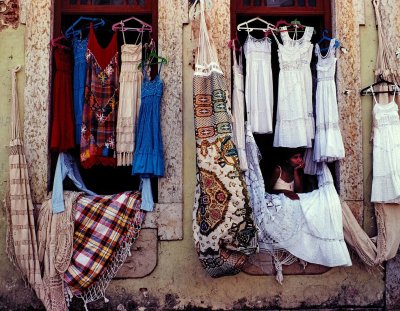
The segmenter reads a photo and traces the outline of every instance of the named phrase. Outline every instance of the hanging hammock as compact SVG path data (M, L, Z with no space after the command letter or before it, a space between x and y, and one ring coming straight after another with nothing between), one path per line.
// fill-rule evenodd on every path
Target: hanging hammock
M200 22L199 43L193 80L193 89L194 111L197 163L197 179L193 217L193 228L196 247L200 260L205 270L213 277L236 274L240 271L247 258L248 254L254 253L257 249L256 230L252 216L252 211L244 178L240 170L237 150L232 139L231 116L227 109L229 105L224 77L219 65L214 46L212 44L207 31L205 12L205 0L200 0Z
M8 225L7 234L7 243L6 250L9 257L12 262L17 268L29 286L33 288L38 296L43 300L45 296L40 270L38 255L38 251L34 219L34 209L31 196L27 163L24 152L24 148L19 113L19 106L17 92L17 72L22 68L18 65L12 72L12 96L11 119L11 131L9 149L9 161L10 181L8 203L6 205Z

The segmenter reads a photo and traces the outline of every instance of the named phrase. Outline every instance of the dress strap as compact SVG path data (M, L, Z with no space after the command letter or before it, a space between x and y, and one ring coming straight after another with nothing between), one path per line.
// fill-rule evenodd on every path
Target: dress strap
M122 31L123 38L124 46L126 44L125 33L125 31Z
M373 96L375 103L378 103L376 98L375 95L374 91L372 86L370 86L370 89L373 95Z
M280 43L276 35L275 34L274 30L272 28L271 32L274 38L278 45L278 47ZM282 33L281 35L282 40L283 42Z

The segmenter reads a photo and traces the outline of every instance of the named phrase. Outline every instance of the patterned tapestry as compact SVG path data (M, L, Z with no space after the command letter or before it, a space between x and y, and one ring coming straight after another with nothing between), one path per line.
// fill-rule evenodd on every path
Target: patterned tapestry
M193 80L193 94L195 129L197 164L197 179L194 210L193 215L193 228L196 247L200 260L205 270L213 277L236 274L240 271L248 256L257 250L256 228L253 222L253 217L246 185L240 170L237 150L232 139L231 115L227 108L230 104L226 89L225 79L219 67L215 53L208 37L205 19L203 0L200 0L200 43L196 61L196 68Z

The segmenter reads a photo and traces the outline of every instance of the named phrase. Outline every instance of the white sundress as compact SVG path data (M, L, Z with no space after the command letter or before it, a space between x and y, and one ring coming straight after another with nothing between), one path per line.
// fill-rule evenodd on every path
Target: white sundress
M400 203L400 123L397 103L394 101L395 95L390 103L384 104L378 102L373 94L375 104L372 111L373 117L373 176L372 183L371 202L382 203Z
M328 50L325 56L321 55L320 46L316 44L315 49L315 53L318 58L317 67L317 74L316 107L316 130L314 148L314 161L319 162L331 162L345 158L345 151L339 125L335 79L336 63L335 51L336 51L335 45L336 39L331 39Z
M273 129L272 119L273 117L273 87L271 61L271 43L269 37L264 37L260 39L255 38L249 33L245 43L244 44L244 51L246 58L246 74L245 95L247 114L247 120L250 124L253 133L264 134L272 133Z
M274 147L287 147L291 148L302 147L312 147L312 140L315 134L313 113L312 94L312 80L310 64L312 55L313 46L310 41L313 34L313 27L306 27L303 36L297 40L290 38L286 27L281 27L282 45L275 36L278 46L278 52L280 68L278 90L277 117L274 138Z
M248 167L247 163L245 147L245 137L244 116L245 112L244 107L244 80L242 64L242 49L240 49L239 63L236 58L235 49L233 49L233 55L232 53L233 60L233 64L232 68L233 76L232 104L232 127L233 137L237 150L239 159L240 167L242 171L246 171Z

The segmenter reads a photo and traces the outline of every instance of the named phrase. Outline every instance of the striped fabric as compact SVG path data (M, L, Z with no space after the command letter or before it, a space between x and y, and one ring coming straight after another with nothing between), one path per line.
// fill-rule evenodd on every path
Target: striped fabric
M64 275L64 279L74 295L79 295L96 282L112 261L116 252L125 240L128 234L131 235L133 230L139 232L146 212L140 211L141 199L139 192L125 192L117 194L102 196L93 196L81 195L76 202L74 207L75 211L75 222L73 246L74 250L72 256L71 263Z

